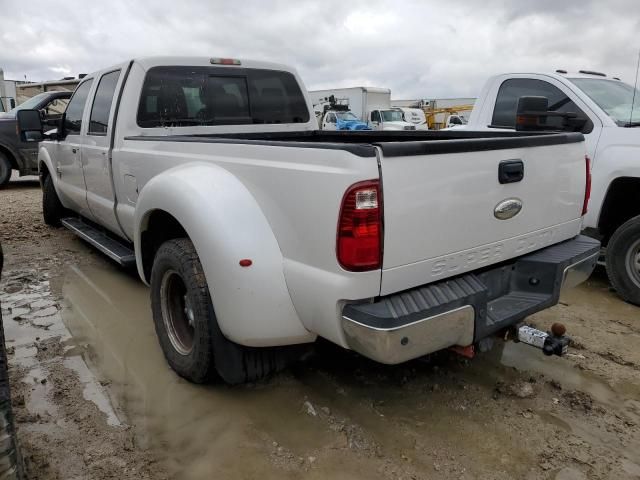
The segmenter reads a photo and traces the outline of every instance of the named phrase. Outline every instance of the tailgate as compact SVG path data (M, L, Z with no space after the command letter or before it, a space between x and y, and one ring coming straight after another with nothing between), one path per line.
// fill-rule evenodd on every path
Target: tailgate
M491 265L573 237L579 233L585 188L585 150L581 134L559 134L550 136L412 142L408 144L379 144L384 208L384 250L381 294L387 294ZM523 180L507 183L499 183L500 163L505 162L518 169L518 161L523 162ZM499 219L517 211L520 204L522 208L513 217ZM503 216L498 210L508 210Z

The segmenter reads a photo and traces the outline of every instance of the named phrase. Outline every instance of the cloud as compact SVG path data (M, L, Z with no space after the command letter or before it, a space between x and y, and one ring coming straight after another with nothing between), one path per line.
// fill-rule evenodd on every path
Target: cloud
M476 96L488 75L510 71L546 71L562 68L573 70L588 68L607 72L633 82L639 43L636 34L640 26L640 3L633 0L613 0L605 3L592 0L524 0L520 1L496 0L443 2L414 0L399 2L376 0L271 1L249 0L234 2L196 0L131 2L123 0L100 2L69 0L52 5L48 0L0 0L3 11L12 12L11 23L4 22L0 35L0 68L4 68L6 78L44 80L92 71L133 57L168 54L241 57L275 61L296 66L309 88L363 85L391 88L395 98L424 98Z

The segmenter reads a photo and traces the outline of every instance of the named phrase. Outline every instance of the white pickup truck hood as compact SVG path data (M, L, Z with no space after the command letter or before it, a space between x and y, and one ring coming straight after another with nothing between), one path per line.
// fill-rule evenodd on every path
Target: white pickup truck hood
M382 155L381 164L384 199L384 251L381 295L461 274L516 257L575 236L579 233L585 186L584 142L548 146L449 153L420 154L394 157ZM521 160L524 166L524 177L520 182L501 184L498 178L499 163L509 160ZM511 218L500 220L495 212L503 202L512 200L521 205L521 211Z

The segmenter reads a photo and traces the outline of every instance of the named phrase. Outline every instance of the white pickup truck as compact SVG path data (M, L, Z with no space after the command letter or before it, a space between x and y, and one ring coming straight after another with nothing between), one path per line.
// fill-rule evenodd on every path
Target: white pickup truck
M18 131L24 140L41 141L39 155L45 223L66 226L122 265L136 266L142 280L151 286L152 312L159 340L170 366L190 381L202 382L218 376L230 383L256 380L279 368L286 346L314 342L319 336L380 362L395 364L452 346L471 346L522 321L525 316L556 304L562 287L582 282L595 266L600 242L579 235L587 195L583 136L579 133L527 134L512 132L319 132L311 103L296 71L283 65L233 59L168 57L136 59L89 75L78 86L56 131L44 133L38 112L21 111Z
M521 96L540 96L547 97L550 111L570 115L564 118L560 116L548 119L549 129L583 133L592 170L593 184L589 210L584 219L585 233L602 241L604 260L610 280L620 296L627 301L640 306L640 93L634 94L634 88L618 79L593 71L568 72L563 69L552 73L519 73L498 75L488 79L465 128L478 131L515 128L517 101Z

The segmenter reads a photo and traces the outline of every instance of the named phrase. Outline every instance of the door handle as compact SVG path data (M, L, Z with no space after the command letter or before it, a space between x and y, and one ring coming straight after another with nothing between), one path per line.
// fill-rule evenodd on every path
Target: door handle
M76 148L72 148L72 153L75 153L73 154L77 153L77 149Z
M524 175L524 165L522 160L505 160L500 162L499 166L498 177L500 184L514 183L519 182L523 179Z

